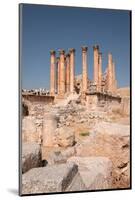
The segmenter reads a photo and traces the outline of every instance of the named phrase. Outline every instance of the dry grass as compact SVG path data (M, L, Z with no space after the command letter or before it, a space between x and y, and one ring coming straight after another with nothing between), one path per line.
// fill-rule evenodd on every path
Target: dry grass
M83 136L89 136L89 132L82 132L78 135Z

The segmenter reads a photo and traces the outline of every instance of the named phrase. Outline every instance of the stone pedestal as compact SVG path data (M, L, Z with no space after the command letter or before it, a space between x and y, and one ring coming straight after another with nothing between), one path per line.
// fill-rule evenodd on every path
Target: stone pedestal
M71 48L73 49L70 49L70 92L73 93L74 91L74 86L75 72L75 49Z
M86 47L82 47L82 91L84 94L87 90L87 85L88 77L88 73L87 58L87 52L88 48Z
M50 61L50 95L53 95L51 96L55 95L55 63L56 65L55 51L53 50L50 51L51 56Z

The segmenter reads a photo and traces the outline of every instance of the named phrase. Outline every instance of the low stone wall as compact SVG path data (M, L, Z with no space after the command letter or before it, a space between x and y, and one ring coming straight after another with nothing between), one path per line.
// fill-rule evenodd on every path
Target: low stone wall
M22 98L24 101L27 100L31 102L31 103L36 102L45 103L43 104L53 103L54 101L54 96L39 95L29 94L22 94Z
M103 104L104 102L104 106L106 104L108 105L113 103L114 104L120 104L121 102L121 97L117 96L113 96L106 94L98 93L95 93L91 94L86 94L86 100L87 106L90 106L92 108L97 108L95 107L100 106L101 102Z

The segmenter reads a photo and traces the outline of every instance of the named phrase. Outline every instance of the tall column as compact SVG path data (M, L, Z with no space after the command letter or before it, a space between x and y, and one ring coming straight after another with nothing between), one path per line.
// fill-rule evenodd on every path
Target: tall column
M107 76L108 80L107 79L108 86L108 92L112 92L113 88L113 64L112 55L110 52L108 55L108 78Z
M94 82L97 86L98 89L98 76L99 72L98 74L99 68L99 63L98 65L99 55L99 47L100 46L97 45L93 46L94 54Z
M66 57L66 92L69 93L70 91L70 54L67 54Z
M75 49L71 48L73 49L70 49L70 92L73 93L74 91L74 86L75 72Z
M113 77L113 92L115 92L117 88L117 84L115 72L115 63L113 61L112 65Z
M56 64L55 52L56 51L52 50L50 52L51 57L50 58L50 95L55 95L55 62Z
M98 76L98 91L101 92L101 89L102 85L101 87L102 81L102 54L100 51L99 56L99 63Z
M59 85L60 79L59 81L60 77L59 69L60 67L59 68L60 63L60 59L61 58L57 57L56 62L56 90L58 95L59 93Z
M60 58L59 73L60 76L59 79L60 77L59 82L59 92L61 95L65 94L65 52L62 48L59 52L60 52Z
M82 92L86 92L87 90L88 75L88 71L87 58L87 52L88 48L86 47L82 47Z

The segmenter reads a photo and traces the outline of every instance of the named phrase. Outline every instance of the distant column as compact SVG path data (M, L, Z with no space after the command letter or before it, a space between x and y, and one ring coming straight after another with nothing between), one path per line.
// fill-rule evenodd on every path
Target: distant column
M65 52L62 48L59 52L60 52L60 58L59 73L60 77L59 86L59 93L63 95L65 92Z
M113 77L113 92L115 92L117 88L117 84L115 70L115 63L113 61L112 65Z
M60 78L60 71L59 73L60 69L59 71L60 66L59 68L60 63L60 59L61 58L57 57L56 62L56 86L57 94L59 94L59 90L60 84L59 86Z
M50 52L51 57L50 58L50 95L55 95L55 65L56 63L55 52L56 51L52 50Z
M113 88L113 64L112 55L110 52L108 55L108 81L107 79L108 87L108 92L112 92Z
M66 92L69 93L70 91L70 54L67 54L66 57Z
M70 49L70 92L73 93L74 91L74 86L75 72L75 49L71 48L73 49Z
M85 92L87 91L87 87L88 77L88 72L87 57L87 53L88 47L82 47L82 91Z
M98 74L99 68L99 63L98 65L99 55L99 47L100 46L97 45L93 46L94 56L94 82L96 85L98 89L98 76L99 72Z
M99 56L99 63L98 76L98 91L101 92L102 76L102 54L100 51Z

